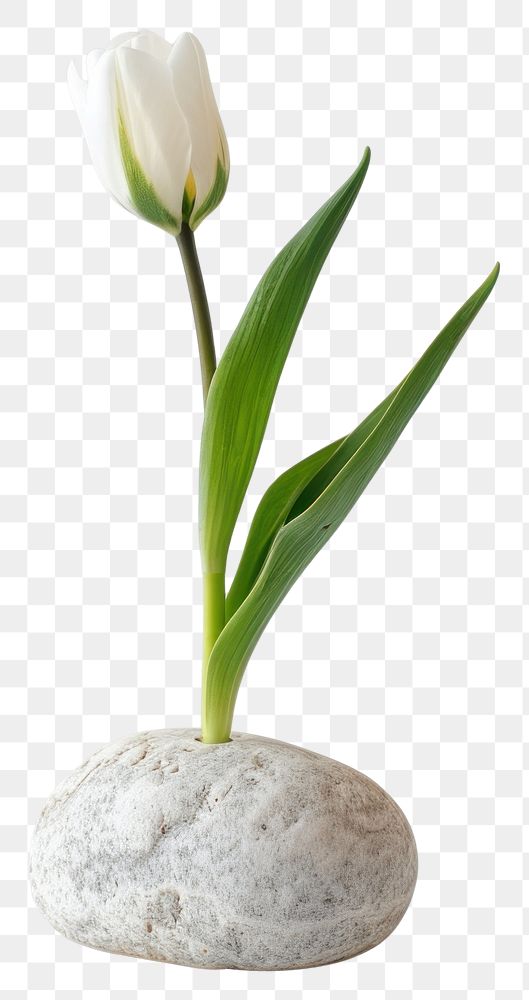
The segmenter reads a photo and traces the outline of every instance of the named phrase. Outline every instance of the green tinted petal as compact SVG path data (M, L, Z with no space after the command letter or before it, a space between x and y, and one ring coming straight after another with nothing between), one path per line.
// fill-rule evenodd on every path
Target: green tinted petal
M131 145L122 114L118 110L118 122L120 147L123 166L132 201L137 211L144 219L174 235L180 232L181 224L161 203L152 184L148 181Z
M203 219L215 209L221 201L226 191L228 182L228 173L219 159L217 159L217 168L214 182L208 194L202 203L196 210L189 221L190 227L194 231ZM187 221L184 208L184 220Z

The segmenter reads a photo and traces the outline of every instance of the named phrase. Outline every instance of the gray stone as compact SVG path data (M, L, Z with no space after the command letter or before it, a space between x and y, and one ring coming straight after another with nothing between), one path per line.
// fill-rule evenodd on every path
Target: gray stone
M397 804L371 779L345 765L292 745L248 734L235 733L228 744L204 745L197 730L154 730L133 736L98 751L59 786L42 811L31 847L30 872L34 899L56 929L79 943L111 952L196 967L271 970L312 967L349 958L377 945L396 927L410 902L417 876L417 852L411 828Z

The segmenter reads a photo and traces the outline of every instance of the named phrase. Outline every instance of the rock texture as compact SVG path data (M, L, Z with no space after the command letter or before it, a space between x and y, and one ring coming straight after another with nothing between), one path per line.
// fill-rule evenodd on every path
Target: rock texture
M411 828L395 802L368 777L342 764L295 746L248 734L234 734L231 743L203 745L196 730L162 730L138 734L100 750L63 782L45 806L31 848L30 871L34 899L57 930L77 942L111 952L197 967L269 970L310 967L346 959L375 946L394 930L410 902L417 876L417 852Z

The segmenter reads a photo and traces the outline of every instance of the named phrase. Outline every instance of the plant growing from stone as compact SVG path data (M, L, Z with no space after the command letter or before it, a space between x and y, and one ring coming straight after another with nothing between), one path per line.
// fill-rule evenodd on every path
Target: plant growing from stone
M150 31L116 37L107 49L89 54L85 80L72 65L69 72L70 88L95 169L106 188L122 206L174 236L181 252L196 326L205 406L200 462L199 519L204 601L202 700L202 740L206 743L228 742L239 685L255 645L288 590L348 514L400 436L490 294L499 273L498 264L449 321L397 387L357 427L282 473L264 493L249 529L247 540L233 580L226 582L226 568L231 538L259 453L281 373L312 288L366 177L371 153L367 148L356 170L277 255L258 284L218 364L207 298L196 249L194 231L223 199L229 176L228 146L210 82L205 55L198 39L186 32L172 45Z

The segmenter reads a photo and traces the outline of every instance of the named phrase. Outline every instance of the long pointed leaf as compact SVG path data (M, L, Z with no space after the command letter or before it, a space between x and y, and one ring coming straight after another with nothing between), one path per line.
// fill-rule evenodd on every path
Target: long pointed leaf
M282 527L276 536L260 574L249 595L223 629L213 649L209 660L206 699L206 715L212 719L221 740L229 735L237 691L250 655L267 623L294 582L344 519L377 471L440 373L471 323L488 297L497 279L500 267L497 263L490 275L453 317L436 338L400 385L391 403L368 437L314 502L305 511Z
M359 191L368 168L370 154L367 148L360 165L351 177L308 222L275 258L258 285L222 357L210 387L205 412L200 463L200 534L204 570L209 573L223 573L232 532L260 449L278 382L298 325L317 277Z
M343 442L343 438L326 446L297 463L282 474L270 485L262 497L252 520L243 552L229 592L226 598L226 621L232 616L250 591L261 569L276 534L284 524L296 500Z
M390 404L399 386L367 416L353 432L325 447L298 463L275 480L262 497L251 524L243 553L229 592L226 599L226 621L232 616L250 591L264 563L275 536L283 525L304 511L332 480L367 437Z
M286 519L288 523L298 516L312 504L330 483L368 437L388 408L399 391L403 383L401 382L360 424L354 431L344 438L327 462L308 483L293 505Z

